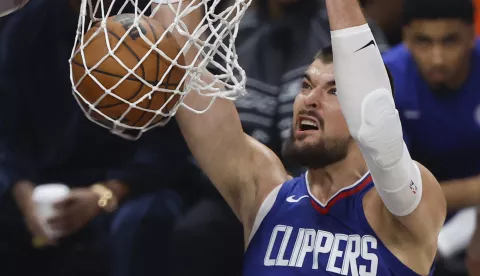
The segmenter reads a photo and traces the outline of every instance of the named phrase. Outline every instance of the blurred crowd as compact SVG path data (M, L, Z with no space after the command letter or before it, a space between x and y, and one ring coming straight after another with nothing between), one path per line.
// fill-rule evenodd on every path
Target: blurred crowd
M149 131L138 141L128 141L114 135L87 120L72 95L68 63L76 32L80 0L31 0L24 8L0 19L0 275L93 276L183 275L234 276L241 275L244 236L241 224L209 181L199 169L190 154L174 120L166 126ZM475 5L480 8L480 0L360 0L386 64L394 80L395 100L402 122L405 141L413 157L431 170L444 188L449 214L439 238L435 275L480 275L480 229L477 225L480 202L480 43L480 13L475 13ZM245 132L270 148L281 157L288 171L295 176L304 173L304 168L293 163L282 152L284 142L288 139L292 122L292 103L300 88L305 70L318 50L330 44L329 27L323 0L255 0L242 21L236 43L240 64L247 72L247 95L235 101ZM58 214L50 223L63 235L50 240L37 215L35 203L32 198L37 185L61 182L71 189L69 196L57 205Z

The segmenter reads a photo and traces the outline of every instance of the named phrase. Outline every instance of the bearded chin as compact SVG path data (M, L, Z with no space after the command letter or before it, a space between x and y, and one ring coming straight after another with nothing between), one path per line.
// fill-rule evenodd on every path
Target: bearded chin
M317 169L324 168L332 164L336 163L345 159L348 153L348 147L352 137L345 139L320 139L314 143L310 144L301 144L296 142L293 132L286 141L282 150L282 154L285 160L311 169Z

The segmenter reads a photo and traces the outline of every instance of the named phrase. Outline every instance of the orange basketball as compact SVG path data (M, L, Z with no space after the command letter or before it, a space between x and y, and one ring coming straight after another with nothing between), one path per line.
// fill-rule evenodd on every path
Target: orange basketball
M121 39L134 23L135 16L131 14L121 14L107 19L106 26L90 42L83 51L85 58L85 65L80 51L72 58L72 74L75 85L80 81L76 89L90 103L95 105L96 109L112 119L120 119L127 111L130 105L111 95L107 95L97 103L100 98L106 94L105 90L95 82L93 77L107 89L112 89L112 93L131 103L135 102L146 95L150 95L130 109L120 122L133 127L145 127L160 120L164 117L155 115L154 111L159 110L168 101L162 112L167 113L172 109L179 100L179 96L172 93L154 91L140 79L144 80L150 84L155 85L167 74L159 88L175 90L185 74L185 70L175 66L167 73L167 70L171 64L169 60L164 58L156 50L148 53L151 47L141 36L139 31L154 44L166 30L160 23L147 17L141 17L138 26L133 28L123 41ZM171 34L167 34L162 41L158 44L158 48L173 61L180 51L180 47ZM128 74L127 70L113 57L108 55L107 38L114 55L128 68L134 71L140 78L132 74ZM98 31L99 23L91 27L84 37L84 44ZM85 67L91 70L90 74L81 80L85 73ZM176 62L184 66L184 60L182 55ZM102 117L98 114L91 114L94 118L102 120ZM108 56L99 66L91 69L106 56ZM145 111L135 107L145 108L150 111ZM127 74L128 76L125 80L121 81ZM117 48L117 43L122 43ZM118 87L114 88L119 83Z

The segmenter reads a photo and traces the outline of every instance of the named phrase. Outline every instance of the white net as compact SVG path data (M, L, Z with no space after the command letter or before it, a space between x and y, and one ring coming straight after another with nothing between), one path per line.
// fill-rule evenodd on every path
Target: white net
M238 31L238 24L252 0L185 0L175 4L169 3L158 5L151 0L82 0L76 40L70 60L70 72L74 95L88 118L98 124L127 139L137 139L144 132L154 127L165 125L181 105L197 113L205 112L217 98L235 99L244 92L246 78L245 73L238 63L234 42ZM189 106L183 101L187 93L197 93L210 98L209 104L200 109ZM200 76L206 69L214 74L213 82L205 83ZM192 28L192 20L196 23Z

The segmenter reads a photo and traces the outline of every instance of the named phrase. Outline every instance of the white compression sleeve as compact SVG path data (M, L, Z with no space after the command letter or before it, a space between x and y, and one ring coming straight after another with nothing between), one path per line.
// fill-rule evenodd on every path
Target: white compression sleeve
M377 190L385 205L391 213L397 216L405 216L414 211L420 202L422 194L422 182L419 169L411 158L403 139L401 124L394 102L387 72L374 38L368 25L364 25L331 32L334 58L334 64L338 98L352 137L357 141L369 168Z

